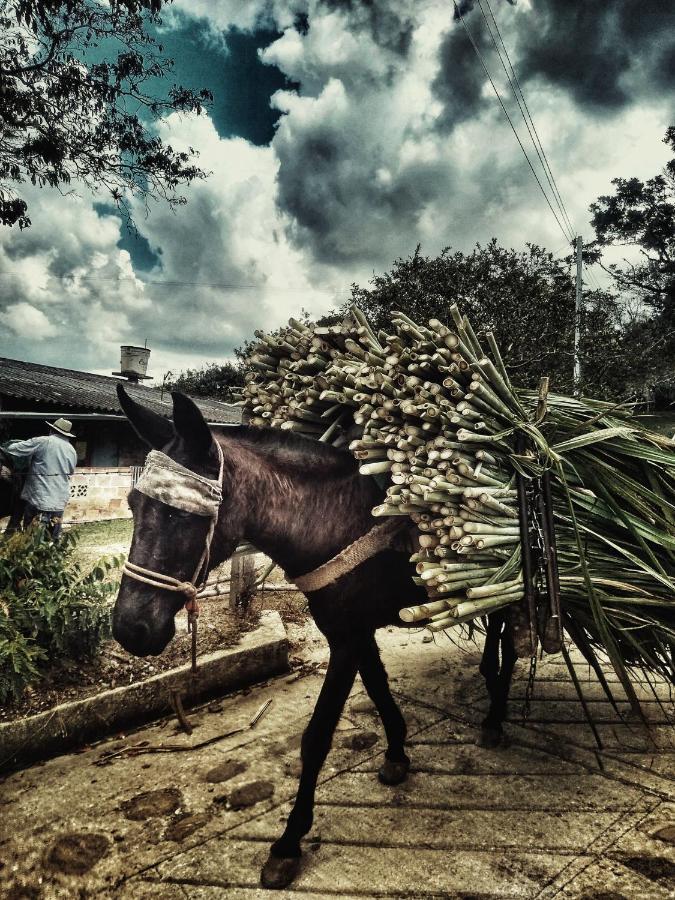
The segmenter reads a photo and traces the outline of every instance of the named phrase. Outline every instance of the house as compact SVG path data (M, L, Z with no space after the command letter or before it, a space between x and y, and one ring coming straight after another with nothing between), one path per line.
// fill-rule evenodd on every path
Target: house
M78 456L78 466L71 482L71 499L66 510L65 521L89 521L130 515L126 501L126 495L138 476L149 448L135 433L121 410L116 391L117 384L122 383L131 397L156 412L169 418L172 413L172 401L169 392L138 383L145 377L144 369L133 364L128 368L122 367L121 377L113 377L0 357L0 442L30 437L47 431L45 421L63 417L71 420L76 436L75 445ZM201 398L193 398L209 424L216 430L241 423L241 408L235 405ZM123 348L123 350L142 350L146 348Z

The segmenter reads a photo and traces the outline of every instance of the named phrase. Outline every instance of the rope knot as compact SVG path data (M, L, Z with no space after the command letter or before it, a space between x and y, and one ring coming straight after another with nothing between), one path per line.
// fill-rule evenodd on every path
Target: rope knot
M186 604L196 602L198 591L194 584L188 581L179 583L176 587L177 590L187 595L187 599Z

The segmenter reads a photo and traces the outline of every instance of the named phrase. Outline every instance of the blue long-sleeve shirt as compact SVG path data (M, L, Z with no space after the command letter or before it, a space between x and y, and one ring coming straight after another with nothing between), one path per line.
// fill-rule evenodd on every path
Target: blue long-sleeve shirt
M77 463L77 453L69 440L56 434L51 434L20 441L11 441L3 446L4 453L16 460L29 463L28 472L21 497L41 511L55 512L64 510L69 498L69 481Z

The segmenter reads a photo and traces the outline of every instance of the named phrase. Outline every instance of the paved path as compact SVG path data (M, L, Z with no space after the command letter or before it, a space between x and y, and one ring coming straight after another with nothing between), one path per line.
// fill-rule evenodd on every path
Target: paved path
M622 722L581 663L577 666L605 748L598 753L563 665L555 658L541 666L527 726L519 724L528 668L519 662L514 685L509 747L494 751L479 749L474 742L486 701L475 648L460 652L443 635L437 644L423 644L421 633L390 632L379 636L385 662L408 722L412 771L406 784L388 789L375 780L383 749L382 730L359 681L355 687L318 788L315 823L305 845L303 869L292 889L275 895L284 898L467 898L517 897L610 900L670 897L675 885L675 737L653 695L643 692L654 725L651 742L636 724ZM192 716L197 726L191 739L177 732L171 720L10 776L0 787L0 895L10 897L110 897L172 900L270 897L257 883L269 843L279 835L297 780L300 737L322 682L319 670L278 680L203 708ZM262 702L271 696L274 704L255 730L232 731L245 726ZM315 660L320 666L326 655L314 649Z

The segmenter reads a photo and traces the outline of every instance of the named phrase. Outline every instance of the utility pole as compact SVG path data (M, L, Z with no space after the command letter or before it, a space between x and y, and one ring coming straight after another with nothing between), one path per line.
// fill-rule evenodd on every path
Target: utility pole
M573 375L574 391L576 395L580 392L581 376L580 341L580 330L582 310L582 269L583 261L582 256L583 242L582 238L579 234L576 238L576 279L575 312L574 351L574 364Z

